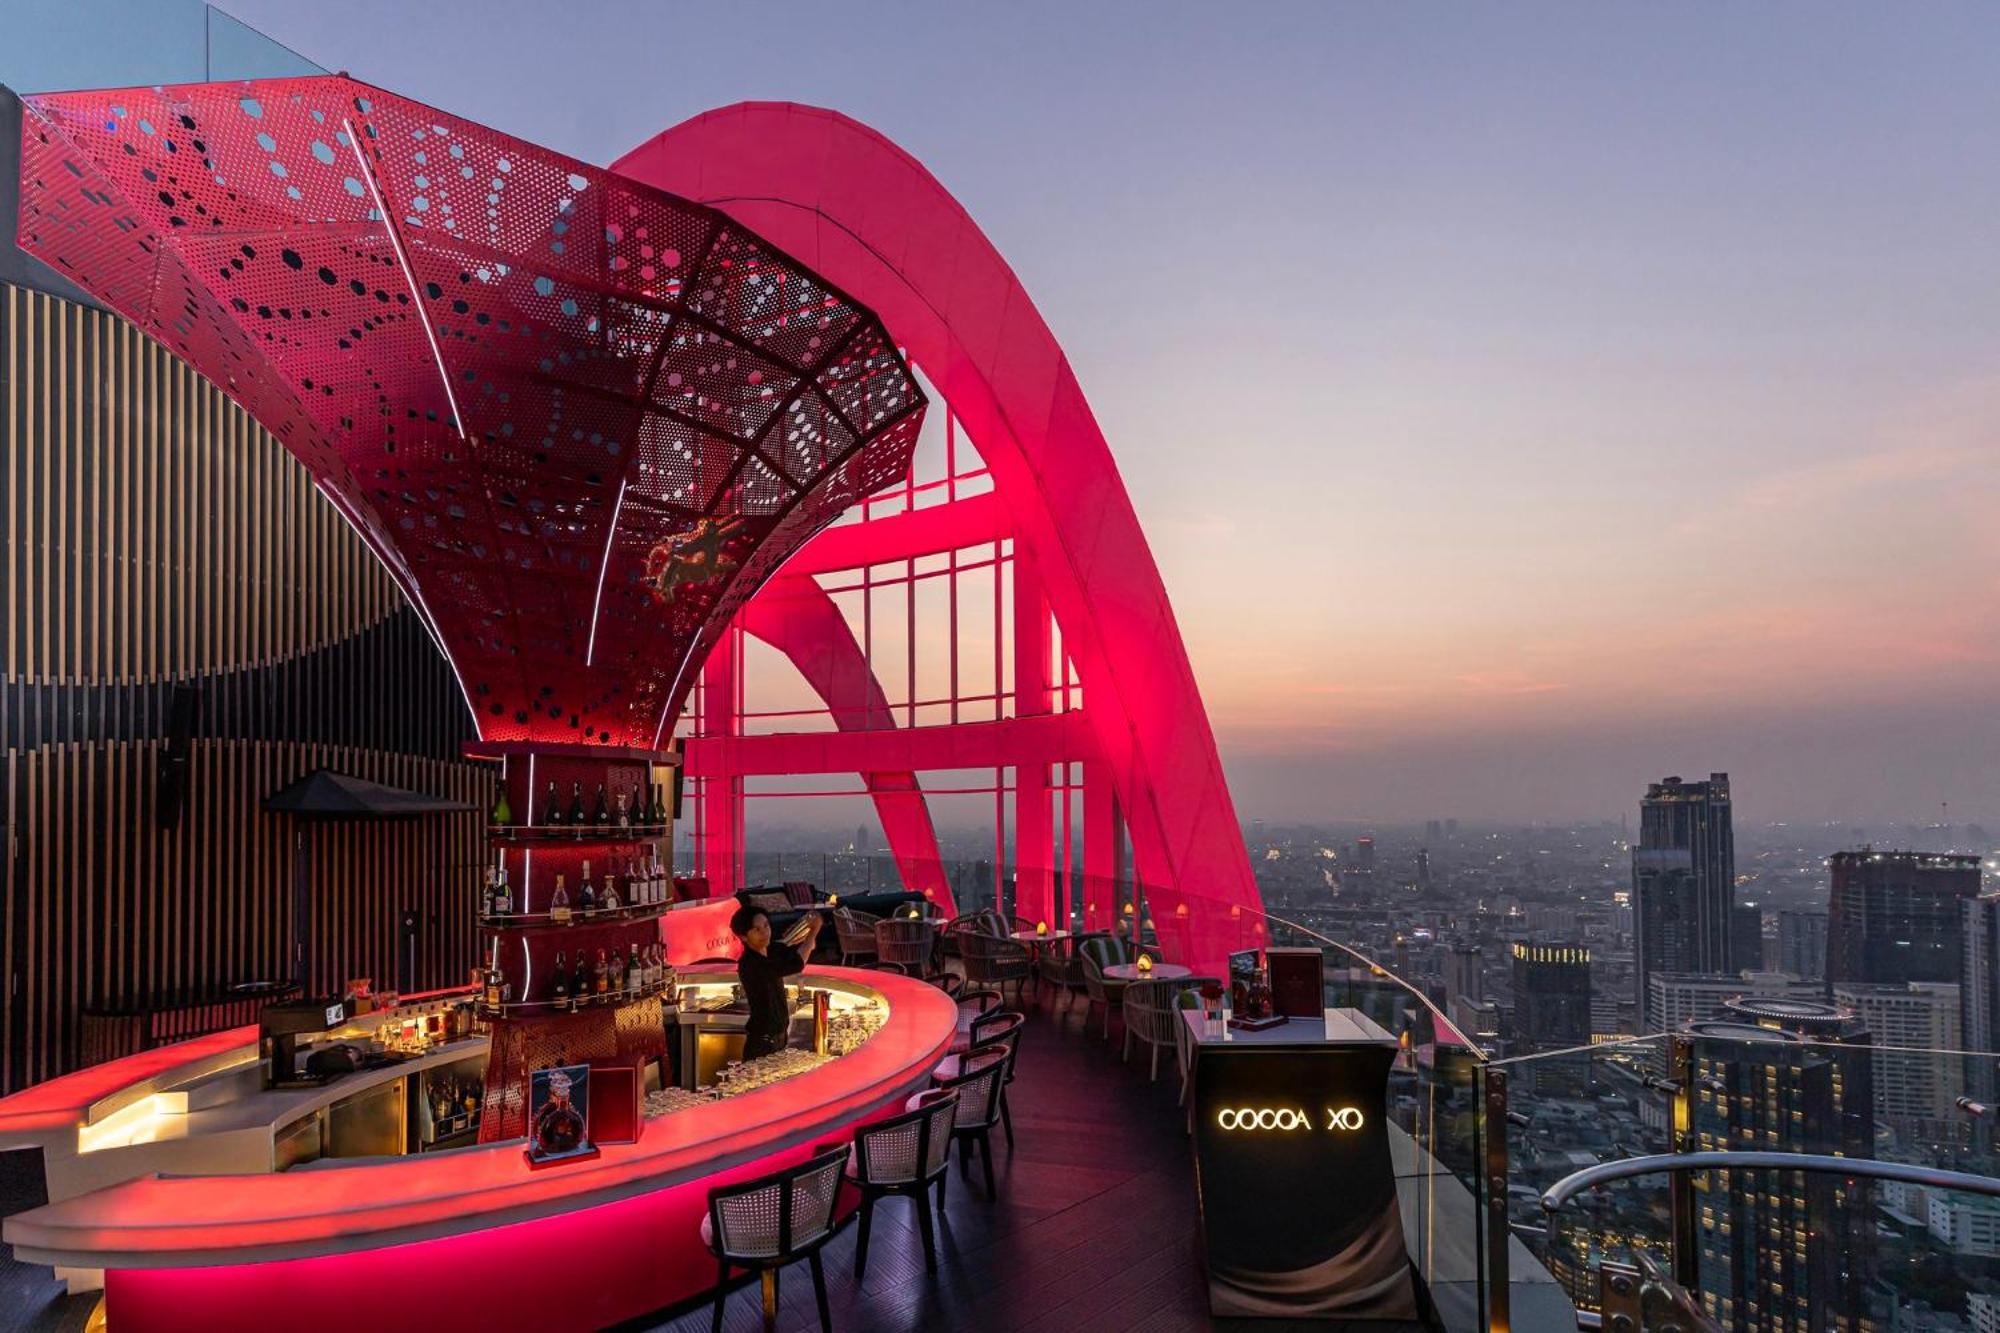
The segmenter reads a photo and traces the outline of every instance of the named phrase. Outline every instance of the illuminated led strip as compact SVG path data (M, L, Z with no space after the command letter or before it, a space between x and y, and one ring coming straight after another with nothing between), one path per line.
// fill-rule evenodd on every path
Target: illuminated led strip
M606 538L593 605L593 610L586 656L586 667L591 666L594 658L594 646L600 613L603 590L614 540L628 481L622 478Z
M454 428L462 439L470 443L449 374L427 312L427 308L404 249L400 234L359 145L358 137L350 120L344 117L342 121L349 143L380 214L416 309L419 322L425 333L452 413Z

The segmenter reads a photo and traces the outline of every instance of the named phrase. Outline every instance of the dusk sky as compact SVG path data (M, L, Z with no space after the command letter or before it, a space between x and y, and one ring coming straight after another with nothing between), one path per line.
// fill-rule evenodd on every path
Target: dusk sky
M1999 8L1972 6L1679 6L991 5L296 4L243 0L231 10L318 62L600 163L697 111L753 97L826 104L874 126L915 154L958 196L1018 271L1073 360L1154 544L1246 818L1617 818L1660 775L1731 771L1743 819L1843 820L2000 818L2000 486L1993 443L2000 426ZM8 32L0 79L22 89L199 77L199 7L0 0Z

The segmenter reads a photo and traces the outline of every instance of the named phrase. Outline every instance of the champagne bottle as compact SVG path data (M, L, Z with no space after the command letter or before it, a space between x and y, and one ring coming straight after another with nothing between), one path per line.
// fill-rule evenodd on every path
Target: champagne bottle
M608 827L611 823L611 814L605 784L600 782L597 787L594 806L590 822L597 827Z
M579 891L578 905L581 912L587 916L597 911L598 903L597 895L591 877L590 864L587 859L583 864L581 885Z
M568 998L569 986L566 957L564 951L559 950L554 967L553 999L561 1003Z
M652 795L652 803L647 822L655 826L664 825L667 821L666 810L664 800L660 794L663 789L659 784L649 784Z
M563 813L560 805L555 782L551 780L548 785L542 823L551 826L557 826L563 824Z
M572 1005L587 1002L590 991L589 975L584 950L580 948L572 972L570 982L570 994Z
M630 794L621 790L617 802L617 823L620 828L630 828L632 823Z
M630 997L635 998L640 994L643 988L643 980L637 942L630 942L628 956L625 968L624 986Z
M575 780L572 785L572 796L565 821L574 827L584 825L586 816L580 782Z
M504 826L513 824L513 816L504 781L499 785L497 798L491 812L491 823L496 826Z
M553 924L566 925L571 922L571 911L569 895L566 890L563 876L559 874L556 879L556 885L550 900L549 915Z

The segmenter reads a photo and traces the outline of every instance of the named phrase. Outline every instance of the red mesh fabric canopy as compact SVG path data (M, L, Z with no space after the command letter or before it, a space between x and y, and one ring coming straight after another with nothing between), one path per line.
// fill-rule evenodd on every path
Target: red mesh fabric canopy
M722 213L343 77L310 78L28 96L24 115L20 244L193 364L279 437L386 563L454 665L485 740L659 746L709 645L748 595L800 544L857 499L906 472L926 401L877 317Z

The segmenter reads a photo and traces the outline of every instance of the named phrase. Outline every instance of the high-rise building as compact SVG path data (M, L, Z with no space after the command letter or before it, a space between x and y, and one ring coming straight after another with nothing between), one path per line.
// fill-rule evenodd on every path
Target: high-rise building
M1730 1001L1741 999L1815 1000L1824 998L1823 983L1782 972L1750 972L1731 975L1656 973L1649 980L1648 1011L1658 1016L1666 1032L1678 1031L1689 1023L1714 1019L1723 1013Z
M1463 998L1475 1003L1484 999L1483 966L1483 952L1478 945L1460 943L1452 945L1444 960L1444 980L1447 1012L1449 1013L1453 1002Z
M1879 852L1866 847L1832 856L1826 979L1831 983L1903 984L1910 982L1957 982L1963 965L1963 903L1979 895L1981 866L1977 856L1906 852Z
M1823 912L1779 911L1778 916L1776 970L1793 974L1812 980L1822 980L1825 975L1827 943L1827 917Z
M1757 905L1749 903L1735 903L1731 909L1731 967L1737 971L1760 971L1764 969L1763 913Z
M2000 894L1986 894L1962 901L1962 960L1959 981L1963 1049L1978 1052L2000 1051ZM2000 1091L2000 1074L1996 1073L1995 1060L1967 1059L1968 1094L1982 1102L1991 1102Z
M1516 943L1512 948L1512 1055L1563 1050L1588 1045L1591 1038L1591 985L1589 949L1578 946ZM1546 1095L1576 1095L1588 1084L1588 1057L1579 1056L1533 1063L1536 1092Z
M1373 837L1364 836L1357 839L1354 845L1353 870L1360 873L1372 875L1375 868L1375 842Z
M1727 773L1713 773L1706 782L1685 782L1674 776L1649 786L1642 804L1639 842L1632 850L1636 998L1644 1031L1663 1030L1647 1009L1650 977L1656 972L1726 974L1736 970L1732 939L1732 912L1735 874L1731 796Z
M1432 887L1431 857L1427 848L1420 848L1417 854L1415 882L1418 890L1428 893Z
M1960 989L1955 984L1918 982L1899 985L1836 983L1831 993L1835 1004L1853 1011L1874 1042L1873 1075L1876 1118L1904 1136L1931 1144L1964 1139L1971 1123L1955 1106L1965 1092L1964 1064L1956 1057L1932 1053L1961 1050Z
M1700 1173L1695 1179L1700 1300L1725 1328L1753 1333L1874 1333L1868 1298L1876 1255L1869 1182L1826 1173L1737 1171ZM1814 1000L1746 999L1728 1004L1728 1019L1689 1026L1693 1083L1690 1126L1696 1150L1749 1149L1873 1157L1870 1037L1852 1012Z

